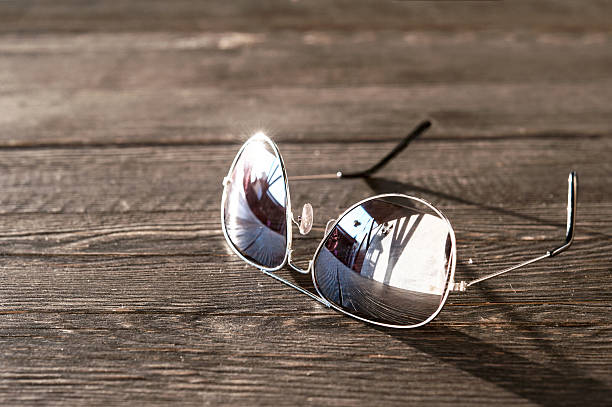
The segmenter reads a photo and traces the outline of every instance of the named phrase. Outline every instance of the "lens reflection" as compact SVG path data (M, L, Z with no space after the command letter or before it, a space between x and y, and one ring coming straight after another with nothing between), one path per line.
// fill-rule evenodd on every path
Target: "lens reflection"
M279 267L284 262L287 246L286 206L287 202L286 186L280 159L267 140L255 137L249 140L238 157L225 190L226 195L224 213L226 231L232 244L243 256L256 263L267 268Z
M416 202L406 197L390 197L370 200L356 207L343 216L325 240L315 260L314 267L315 282L322 295L328 300L345 311L368 320L391 325L413 325L425 321L437 311L443 300L449 276L452 246L451 231L447 221L428 209L419 207Z

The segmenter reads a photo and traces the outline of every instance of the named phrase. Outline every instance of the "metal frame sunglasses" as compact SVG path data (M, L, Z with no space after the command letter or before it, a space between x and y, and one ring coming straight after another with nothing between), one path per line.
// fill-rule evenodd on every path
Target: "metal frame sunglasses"
M470 286L549 257L553 257L567 249L573 241L576 217L577 175L573 171L569 173L566 236L563 244L539 256L469 282L455 282L456 248L455 233L448 219L431 204L420 198L402 194L385 194L373 196L356 203L327 223L324 236L305 270L296 265L292 257L292 228L295 224L303 235L309 233L313 222L312 206L308 203L304 205L301 216L296 219L292 211L286 168L278 147L270 138L260 132L248 139L239 150L224 180L221 207L222 230L229 247L243 260L273 278L344 314L365 322L392 328L415 328L426 324L435 318L442 309L451 291L465 291ZM296 180L366 178L375 174L432 125L429 121L424 121L405 137L384 157L370 168L358 172L292 177ZM273 273L286 265L303 274L311 274L317 295Z

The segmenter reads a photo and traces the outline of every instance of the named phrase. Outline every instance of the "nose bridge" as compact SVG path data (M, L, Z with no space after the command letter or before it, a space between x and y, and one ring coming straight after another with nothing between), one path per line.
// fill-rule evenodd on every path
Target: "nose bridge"
M312 264L312 260L309 260L308 266L306 270L303 269L294 263L290 253L290 255L287 264L293 269L298 272L302 274L307 274L310 272Z
M304 205L304 209L308 207L310 209L303 210L303 214L300 218L299 216L297 221L293 219L294 224L296 224L300 229L301 234L305 235L310 231L313 221L312 206L308 203ZM293 249L290 249L287 263L291 268L300 273L304 274L308 274L312 270L312 266L314 259L309 260L308 267L304 269L295 263L293 257ZM331 230L331 226L332 227L336 221L336 219L329 219L327 222L324 235L321 244L323 244L323 241L327 236ZM302 233L303 222L309 222L310 224L306 233Z

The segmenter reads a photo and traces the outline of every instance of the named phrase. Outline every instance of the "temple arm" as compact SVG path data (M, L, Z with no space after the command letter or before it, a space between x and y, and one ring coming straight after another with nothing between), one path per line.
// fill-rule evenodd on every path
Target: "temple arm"
M577 189L577 173L573 171L569 173L568 182L568 193L567 216L567 221L565 242L561 245L553 249L538 257L528 260L516 265L500 271L482 277L469 282L462 281L459 283L455 283L452 289L458 291L465 291L469 287L480 282L503 274L546 258L553 257L569 248L573 240L575 231L576 211Z
M294 181L305 180L335 179L344 178L368 178L382 168L401 152L414 140L427 130L431 126L431 122L427 120L422 122L418 125L395 146L389 153L368 169L360 171L347 173L340 171L334 174L322 174L298 176L293 176L289 179ZM293 221L299 228L301 234L306 234L311 230L313 219L313 212L311 204L306 203L302 211L302 216L299 216L297 220L293 217ZM290 266L303 273L303 270L293 264L289 261Z
M407 135L384 157L378 162L369 168L365 170L354 172L345 172L339 171L337 175L340 178L365 178L369 177L381 169L401 152L414 140L427 130L431 125L431 121L423 121Z
M418 125L407 135L384 157L368 169L354 172L347 172L339 171L334 174L323 174L315 175L295 176L291 177L291 180L307 180L322 179L345 178L367 178L374 174L386 165L408 146L413 141L426 131L431 125L430 121L427 120L422 122Z

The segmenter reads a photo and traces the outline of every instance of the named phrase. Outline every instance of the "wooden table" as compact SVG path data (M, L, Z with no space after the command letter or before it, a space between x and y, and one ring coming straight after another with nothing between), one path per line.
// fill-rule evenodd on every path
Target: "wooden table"
M286 2L104 1L0 1L0 151L2 284L0 290L0 404L56 404L329 405L610 405L612 395L612 19L612 4L603 2ZM562 242L565 230L566 176L572 168L580 174L577 235L570 252L452 295L440 316L426 327L408 331L377 328L343 316L270 279L231 254L224 241L219 222L221 182L240 143L256 130L264 130L279 143L290 177L365 167L382 155L420 119L432 119L433 129L372 180L292 181L291 194L297 207L308 201L315 207L315 230L295 242L297 259L307 259L319 242L326 222L356 201L376 193L393 191L424 197L445 212L455 227L458 245L457 280L475 278L542 253ZM279 274L312 290L310 279L283 269Z

